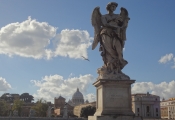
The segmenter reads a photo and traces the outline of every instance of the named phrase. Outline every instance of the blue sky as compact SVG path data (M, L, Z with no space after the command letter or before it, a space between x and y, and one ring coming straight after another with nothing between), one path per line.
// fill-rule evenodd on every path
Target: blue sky
M35 1L33 0L27 1L19 0L17 1L3 0L0 5L0 29L0 83L0 95L6 92L13 93L22 93L27 92L33 95L37 99L42 97L49 101L53 101L53 97L58 97L60 94L67 99L71 99L72 94L75 92L77 87L79 87L85 98L92 102L95 98L96 88L91 84L96 81L97 75L96 70L102 66L103 64L98 47L94 50L91 50L91 44L93 40L94 32L91 23L91 13L96 6L99 6L102 14L107 14L106 6L109 1L105 0L101 1L90 0L86 1L75 0L77 1L57 0L47 1L39 0ZM132 1L126 0L117 0L118 6L115 13L119 13L120 7L125 7L129 13L130 20L127 30L127 39L124 52L124 58L130 63L122 71L136 81L132 88L132 93L143 92L147 92L147 91L165 98L175 97L175 93L171 92L175 90L175 63L175 51L174 47L175 43L175 18L174 14L175 8L175 0L169 0L142 1L138 0ZM83 60L81 56L89 57L90 62Z

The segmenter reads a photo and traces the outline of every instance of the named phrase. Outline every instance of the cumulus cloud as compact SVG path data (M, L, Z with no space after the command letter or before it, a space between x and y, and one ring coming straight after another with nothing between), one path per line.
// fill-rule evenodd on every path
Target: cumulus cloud
M162 64L163 64L167 63L171 61L171 63L172 63L174 64L170 67L175 68L175 58L173 54L174 53L169 53L171 54L167 54L164 56L162 56L158 62Z
M87 101L92 102L96 101L96 95L94 93L90 93L85 96L85 100L89 100Z
M79 89L83 94L84 95L88 94L87 93L87 91L86 91L89 87L95 80L92 75L89 74L85 75L81 75L78 77L74 77L66 79L65 79L61 76L56 74L56 75L45 76L42 80L31 80L31 81L34 85L34 86L38 87L37 93L36 93L33 95L35 99L36 100L42 98L48 101L53 101L54 99L54 97L59 97L59 95L63 95L62 96L67 99L65 100L71 99L72 95L76 92L77 86ZM85 96L83 97L87 98ZM90 100L91 101L92 97Z
M61 56L73 58L81 58L81 56L83 56L87 57L87 48L91 45L91 41L92 39L89 34L86 30L71 30L67 29L63 30L59 33L57 33L57 28L48 24L47 22L40 22L35 19L31 19L31 17L28 17L28 19L24 21L21 22L11 23L5 26L0 29L0 54L4 54L10 56L17 55L23 57L30 57L36 59L41 59L43 58L50 59L54 57Z
M83 30L74 30L64 29L66 30L62 30L60 34L58 34L56 38L57 38L58 42L55 53L55 56L59 55L61 56L65 56L65 57L67 56L71 58L81 58L81 56L83 56L87 57L87 47L88 49L91 44L91 41L92 39L87 31Z
M11 89L11 85L5 80L5 78L0 77L0 91L6 91L10 89Z
M164 98L168 99L172 97L175 97L175 92L172 91L175 91L175 80L170 81L172 82L162 82L159 84L155 84L151 82L139 82L134 84L132 88L132 94L135 93L145 93L150 92L152 94L160 96L161 98L165 97Z
M171 52L170 54L166 54L166 55L161 57L159 61L159 63L164 63L164 64L172 60L173 58L173 54Z
M173 68L175 68L175 58L173 58L174 64L172 67Z
M31 57L37 59L43 58L44 57L48 58L52 56L51 55L52 51L49 49L47 49L47 47L50 43L50 39L54 37L56 34L56 28L52 26L45 22L38 22L37 20L33 19L30 18L32 17L28 17L28 19L20 23L18 22L9 24L4 27L1 28L0 33L0 54L3 54L11 56L14 55L18 55L24 57Z

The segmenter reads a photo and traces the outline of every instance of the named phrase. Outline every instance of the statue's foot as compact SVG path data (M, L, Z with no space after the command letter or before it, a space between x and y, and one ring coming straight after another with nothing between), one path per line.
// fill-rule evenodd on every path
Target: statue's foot
M123 80L130 80L130 77L125 74L121 71L115 70L109 72L108 70L102 67L103 68L99 68L97 71L99 75L98 78L99 79L108 79Z

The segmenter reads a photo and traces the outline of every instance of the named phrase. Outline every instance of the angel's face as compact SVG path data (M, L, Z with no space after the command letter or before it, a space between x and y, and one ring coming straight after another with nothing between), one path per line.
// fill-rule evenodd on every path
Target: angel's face
M115 5L111 5L110 8L111 13L112 12L116 10L116 6Z

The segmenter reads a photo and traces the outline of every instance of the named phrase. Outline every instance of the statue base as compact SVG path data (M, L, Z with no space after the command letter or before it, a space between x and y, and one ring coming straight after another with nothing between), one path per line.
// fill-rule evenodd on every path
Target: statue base
M118 73L118 71L114 71L116 70L109 72L106 67L102 66L102 68L98 68L97 71L97 72L99 75L97 79L103 79L118 80L130 80L130 77L127 75L121 72L122 73Z
M124 116L120 115L122 116L118 115L120 116L114 115L109 115L111 116L107 115L109 116L105 115L107 116L88 116L88 120L144 120L140 117L134 116Z
M139 117L135 117L135 115L132 110L131 103L131 84L132 84L136 81L134 80L122 80L104 79L99 79L93 84L96 88L97 98L96 108L97 106L96 113L95 112L94 116L88 116L88 120L141 120L141 118Z

